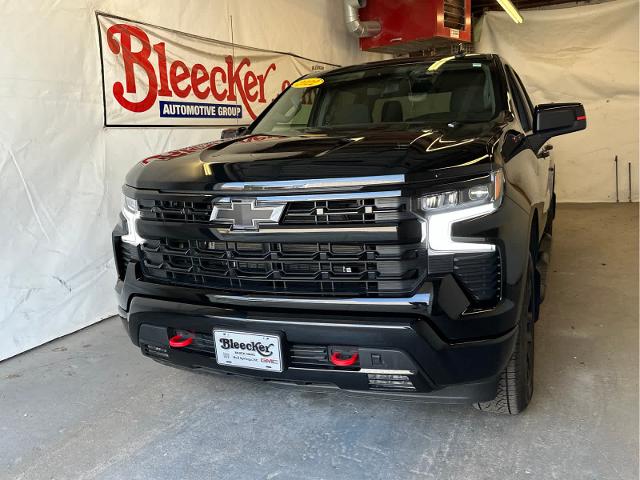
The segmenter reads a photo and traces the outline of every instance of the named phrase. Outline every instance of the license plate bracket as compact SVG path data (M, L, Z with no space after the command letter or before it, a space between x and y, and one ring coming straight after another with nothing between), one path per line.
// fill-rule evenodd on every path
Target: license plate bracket
M216 353L216 361L218 365L281 373L283 371L282 348L282 340L280 335L238 331L217 328L213 330Z

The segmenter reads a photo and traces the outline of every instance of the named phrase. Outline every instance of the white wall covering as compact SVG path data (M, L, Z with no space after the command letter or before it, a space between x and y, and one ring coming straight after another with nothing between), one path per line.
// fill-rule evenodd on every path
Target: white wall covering
M493 52L501 55L517 70L535 103L579 101L585 105L588 125L588 130L553 139L557 178L556 190L559 202L615 202L615 154L619 157L621 201L628 201L628 161L632 166L632 199L638 201L638 101L638 33L638 0L615 0L607 3L540 10L521 11L525 23L516 25L504 12L491 12L484 15L475 30L476 48L477 52Z
M0 272L0 360L11 356L117 313L113 287L116 276L112 260L110 233L119 210L120 188L126 172L134 162L156 153L219 138L219 129L104 129L97 28L94 14L96 10L225 41L231 41L230 14L233 18L235 43L292 53L344 65L382 57L360 53L356 40L348 34L344 26L341 0L93 0L32 0L26 1L0 0L0 179Z

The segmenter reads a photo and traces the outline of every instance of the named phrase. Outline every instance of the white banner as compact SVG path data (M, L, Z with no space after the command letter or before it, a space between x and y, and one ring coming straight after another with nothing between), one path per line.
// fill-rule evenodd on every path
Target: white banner
M248 124L259 115L274 98L293 81L302 75L315 71L323 71L336 66L288 54L235 45L105 14L97 13L103 78L104 126L228 126Z

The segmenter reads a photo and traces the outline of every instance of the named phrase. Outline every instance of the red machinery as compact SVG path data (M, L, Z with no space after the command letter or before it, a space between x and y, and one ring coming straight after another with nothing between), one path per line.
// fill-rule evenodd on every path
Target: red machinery
M365 6L359 10L361 21L378 21L381 25L381 32L375 36L367 38L360 38L360 46L362 50L399 54L437 49L451 45L456 45L462 42L471 42L471 0L368 0Z

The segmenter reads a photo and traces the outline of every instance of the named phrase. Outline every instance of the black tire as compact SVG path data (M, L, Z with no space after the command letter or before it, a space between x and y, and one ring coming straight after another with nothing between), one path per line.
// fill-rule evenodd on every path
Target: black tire
M517 328L517 342L513 353L505 369L500 375L497 387L497 395L493 400L473 404L479 410L494 413L512 415L518 414L525 410L531 399L533 392L534 354L534 315L535 307L533 258L530 254L528 263L527 280L525 287L523 306Z

